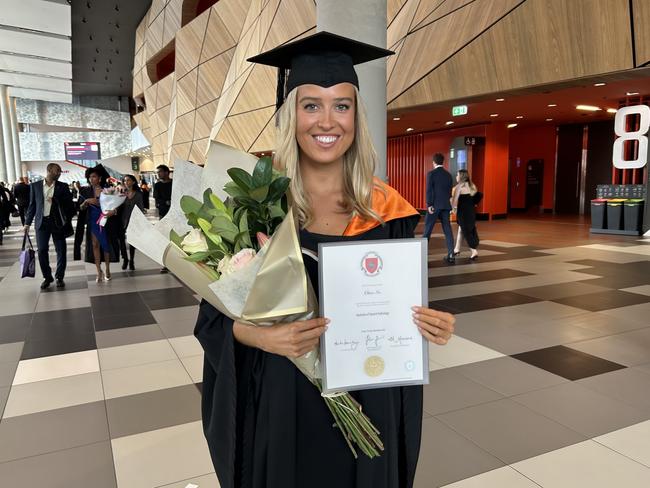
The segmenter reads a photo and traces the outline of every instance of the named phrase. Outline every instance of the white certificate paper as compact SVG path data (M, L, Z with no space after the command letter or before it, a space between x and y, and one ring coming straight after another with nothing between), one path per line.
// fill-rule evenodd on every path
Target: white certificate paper
M319 244L320 315L331 320L328 330L321 338L321 355L324 393L428 383L428 345L413 322L411 306L428 306L427 259L427 239L395 239L393 240L342 242Z

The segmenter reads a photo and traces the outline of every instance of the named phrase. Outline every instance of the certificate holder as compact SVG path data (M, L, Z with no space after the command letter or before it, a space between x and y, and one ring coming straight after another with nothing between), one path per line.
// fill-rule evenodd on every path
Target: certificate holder
M323 377L323 392L328 393L429 383L428 344L413 321L411 306L428 306L427 259L427 239L394 239L382 240L324 243L319 245L320 316L331 319L327 332L321 337L321 357Z

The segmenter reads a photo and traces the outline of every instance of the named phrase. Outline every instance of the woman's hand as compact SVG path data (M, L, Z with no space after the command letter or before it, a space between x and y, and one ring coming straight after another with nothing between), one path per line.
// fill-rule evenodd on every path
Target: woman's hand
M454 331L455 317L451 314L427 308L414 306L416 307L412 307L413 312L413 319L423 337L432 343L443 345L447 344Z
M279 324L267 327L255 327L235 322L234 331L235 338L240 342L250 346L256 347L267 352L291 358L297 358L302 356L318 345L320 337L327 329L329 319L319 318L310 320L283 324Z
M108 217L111 217L116 215L117 213L117 211L115 210L108 210L105 215Z
M85 200L84 200L83 204L87 205L85 206L94 205L98 205L99 203L97 198L89 198Z

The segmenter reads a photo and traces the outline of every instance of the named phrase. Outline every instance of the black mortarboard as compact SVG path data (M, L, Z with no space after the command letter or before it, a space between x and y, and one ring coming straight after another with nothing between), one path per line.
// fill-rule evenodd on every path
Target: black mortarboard
M392 51L323 31L291 43L285 44L271 50L248 59L247 61L276 67L278 68L278 82L276 108L280 107L289 92L300 85L313 84L326 88L341 83L347 82L359 87L358 77L353 66L394 54Z

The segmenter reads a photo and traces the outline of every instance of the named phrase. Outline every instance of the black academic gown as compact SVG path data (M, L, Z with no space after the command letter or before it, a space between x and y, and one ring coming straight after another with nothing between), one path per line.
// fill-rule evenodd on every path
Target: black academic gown
M422 416L422 386L384 388L354 392L353 396L362 404L364 411L380 431L385 450L380 457L371 460L361 453L355 461L340 432L333 427L333 419L318 391L287 358L242 345L233 338L233 322L203 300L194 333L205 350L202 409L204 431L221 488L412 488L420 447ZM302 246L316 252L320 242L398 238L413 237L419 216L397 218L354 237L340 237L316 235L303 230L300 237ZM318 287L317 263L305 255L305 265L313 284Z

